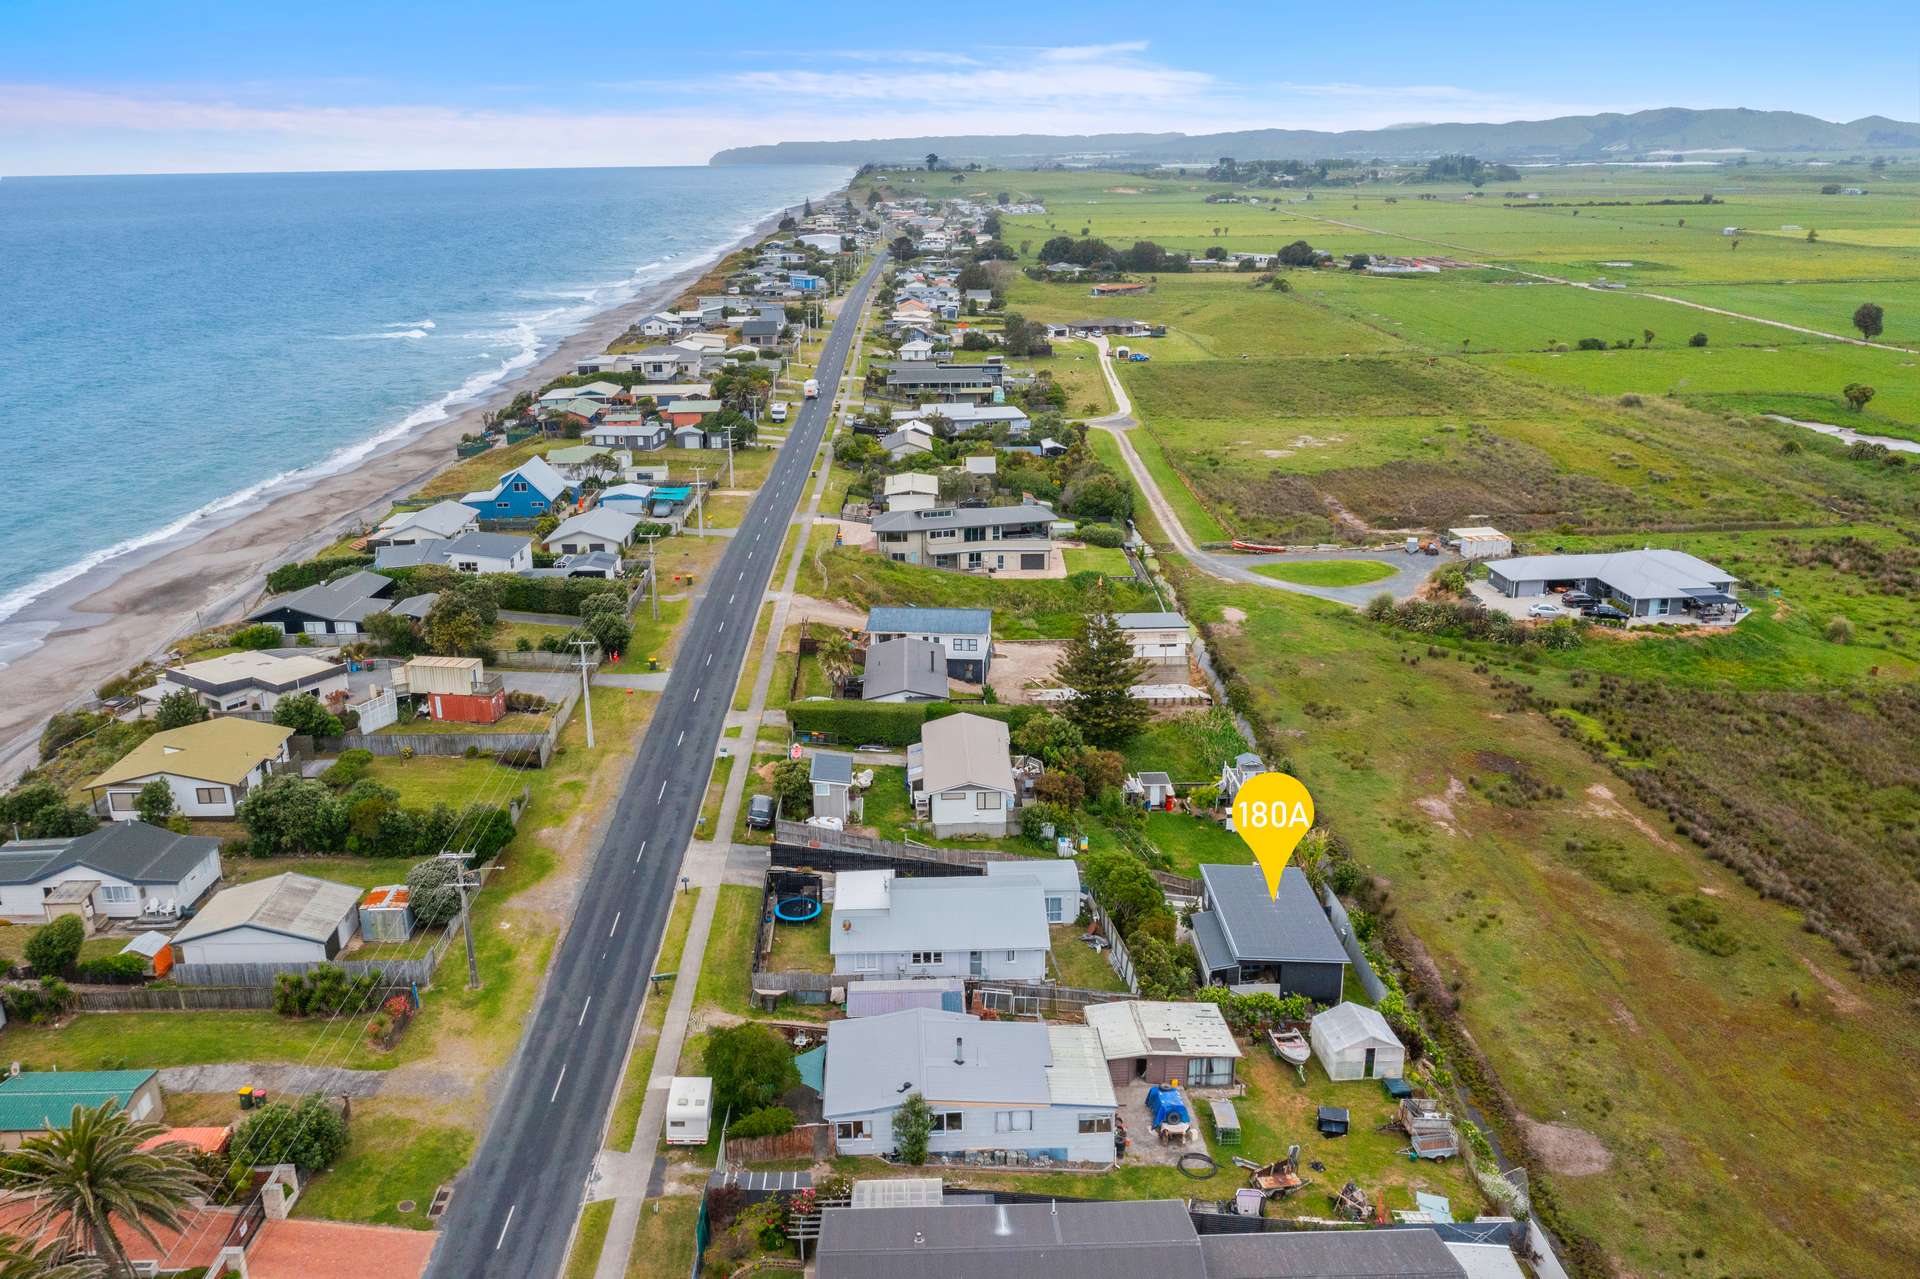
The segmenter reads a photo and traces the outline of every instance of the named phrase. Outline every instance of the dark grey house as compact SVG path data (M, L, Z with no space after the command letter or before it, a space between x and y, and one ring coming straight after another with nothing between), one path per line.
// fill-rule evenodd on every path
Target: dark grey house
M862 698L866 701L904 702L944 700L948 694L947 658L943 646L938 642L912 637L905 637L873 643L867 650L862 683Z
M1283 874L1277 899L1269 896L1263 872L1256 865L1202 865L1203 908L1191 917L1192 939L1206 980L1242 991L1265 991L1281 995L1300 994L1327 1006L1340 1002L1348 959L1304 872L1290 866Z
M1745 614L1734 595L1735 575L1687 553L1668 548L1612 552L1532 556L1487 561L1489 586L1509 598L1539 597L1561 590L1576 590L1619 606L1635 619L1685 621L1736 621Z
M397 585L393 579L367 571L359 571L334 581L318 584L273 599L247 616L248 622L274 624L287 634L356 635L368 616L388 609Z

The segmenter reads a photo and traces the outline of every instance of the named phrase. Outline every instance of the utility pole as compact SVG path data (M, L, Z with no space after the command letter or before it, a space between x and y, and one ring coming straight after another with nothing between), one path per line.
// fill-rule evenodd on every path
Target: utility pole
M706 529L705 518L705 491L701 486L703 466L695 466L695 495L698 524L698 530L703 533Z
M659 606L657 563L655 550L658 535L648 535L649 559L649 583L652 608L652 621L659 622Z
M477 874L469 881L470 868L466 866L464 855L450 850L443 850L439 855L442 860L451 860L456 866L455 884L460 898L460 911L469 973L468 990L478 990L481 985L477 964L468 893L470 887L477 891L482 884Z
M580 650L579 660L582 685L582 704L585 710L586 743L589 751L595 748L595 739L591 708L589 677L588 647L595 642L590 639L576 639L570 642Z
M727 433L727 450L728 480L729 488L733 487L735 482L734 473L734 429L730 426Z

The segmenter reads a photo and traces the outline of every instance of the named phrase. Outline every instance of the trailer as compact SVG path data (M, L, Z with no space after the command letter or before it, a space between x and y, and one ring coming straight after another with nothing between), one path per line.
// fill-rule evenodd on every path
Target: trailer
M1410 1137L1412 1158L1441 1160L1459 1154L1459 1138L1452 1116L1439 1108L1438 1103L1431 1099L1411 1097L1400 1101L1396 1126Z
M667 1103L666 1145L701 1146L707 1144L711 1129L712 1079L708 1077L675 1077L671 1079Z
M1290 1145L1287 1157L1264 1165L1236 1156L1233 1162L1248 1173L1249 1189L1257 1192L1264 1198L1285 1199L1308 1184L1298 1173L1299 1146Z

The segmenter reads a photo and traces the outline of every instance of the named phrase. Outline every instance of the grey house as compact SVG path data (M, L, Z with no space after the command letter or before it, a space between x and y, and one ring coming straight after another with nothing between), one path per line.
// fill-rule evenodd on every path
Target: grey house
M1200 865L1203 893L1202 909L1191 916L1192 939L1205 979L1243 993L1301 994L1320 1004L1337 1004L1341 999L1348 957L1303 872L1291 866L1282 874L1278 899L1269 897L1263 872L1256 865Z
M396 588L393 579L363 570L334 581L317 584L273 599L247 616L247 621L275 625L287 634L356 635L367 616L387 610Z
M853 765L852 756L841 752L816 750L811 757L810 774L813 795L812 804L814 816L846 820L852 813L851 789Z
M936 642L917 638L898 638L873 644L867 649L862 684L862 698L866 701L893 702L937 701L946 699L948 692L947 662L944 648Z
M989 572L1013 569L1035 571L1047 568L1052 547L1051 528L1056 515L1045 507L1024 504L1017 506L973 508L942 507L884 513L872 521L878 551L894 561L956 571Z
M873 644L900 638L914 638L934 642L944 649L948 677L972 683L984 683L990 668L992 649L992 611L987 609L929 608L904 606L881 606L870 609L865 629Z
M1614 602L1636 619L1668 619L1688 621L1734 621L1744 614L1732 592L1736 580L1731 573L1689 554L1667 548L1632 551L1521 557L1487 562L1490 587L1511 599L1544 596L1558 589L1581 590L1599 600Z
M916 398L920 400L971 402L992 399L1004 384L1005 365L936 363L932 362L902 362L889 365L886 382L888 392L895 396Z

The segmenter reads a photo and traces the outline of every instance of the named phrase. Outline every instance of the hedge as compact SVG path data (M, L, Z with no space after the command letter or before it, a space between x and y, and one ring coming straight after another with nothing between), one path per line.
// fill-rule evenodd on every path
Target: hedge
M956 704L944 702L914 703L868 703L848 701L805 702L790 704L786 711L793 730L815 734L845 744L874 744L901 747L920 741L920 730L926 721L964 712L1001 720L1015 728L1040 711L1037 707L982 703Z
M280 594L305 588L324 582L341 569L368 567L374 562L374 556L349 554L330 556L282 565L270 571L265 579L268 592Z
M511 574L489 574L487 579L499 585L498 605L501 609L580 616L585 599L593 595L615 591L623 596L631 584L595 578L526 578ZM377 570L408 588L415 571L406 567Z

